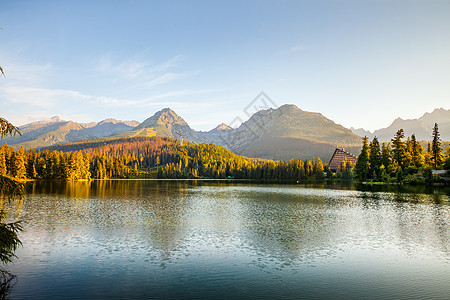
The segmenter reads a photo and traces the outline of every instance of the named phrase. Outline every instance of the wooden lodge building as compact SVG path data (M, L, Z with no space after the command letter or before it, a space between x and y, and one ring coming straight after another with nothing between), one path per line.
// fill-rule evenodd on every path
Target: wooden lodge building
M329 163L329 167L332 172L336 172L339 168L344 160L347 159L347 161L351 162L354 164L356 164L358 157L344 150L345 149L336 148L336 149Z

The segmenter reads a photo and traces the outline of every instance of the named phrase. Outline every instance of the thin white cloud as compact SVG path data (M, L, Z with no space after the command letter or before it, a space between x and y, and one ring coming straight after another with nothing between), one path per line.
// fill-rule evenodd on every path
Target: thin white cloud
M112 97L90 95L77 91L77 87L68 89L49 88L48 83L54 84L58 82L59 70L50 64L30 64L24 61L19 62L14 57L10 57L2 66L6 73L6 78L2 83L0 90L1 102L6 104L15 103L25 104L27 108L51 109L66 102L92 102L119 107L129 105L146 105L150 99L144 95L142 99L123 99ZM91 74L101 82L98 86L106 86L108 94L114 93L123 97L129 91L133 91L133 98L141 98L137 94L151 95L154 88L194 74L193 73L176 71L177 64L182 55L178 55L159 63L152 63L137 57L119 62L113 62L110 56L104 56L95 67L90 70ZM161 99L171 97L171 93L153 95L149 98ZM174 92L181 96L199 92L183 90ZM94 93L103 94L101 90ZM111 89L111 81L115 83ZM138 94L134 92L139 90Z
M17 63L11 62L6 62L2 67L5 73L6 80L4 84L8 84L18 82L29 84L37 84L45 81L46 79L51 73L53 69L51 64L38 65L38 64Z
M145 86L150 87L152 87L168 83L169 82L173 81L180 78L186 77L186 74L168 72L158 76L145 83Z
M296 45L288 49L283 50L277 53L279 55L284 54L288 54L297 52L302 51L306 49L303 45Z
M54 98L61 94L58 90L49 90L37 88L26 88L11 86L8 87L0 88L0 92L6 100L10 103L20 104L25 104L29 107L48 108L52 107L54 104Z
M124 62L117 64L113 64L109 55L101 58L97 69L102 72L113 76L117 78L133 79L141 75L146 66L148 66L148 63L136 60L128 60Z
M127 81L128 83L126 89L135 88L142 86L149 87L165 84L172 81L186 76L186 73L178 73L170 70L177 66L177 62L182 55L178 55L164 62L155 64L139 58L130 59L120 62L114 62L110 56L105 56L100 59L97 70L105 75L110 76L114 82L120 82ZM134 83L132 87L128 85L130 81Z
M136 114L141 108L157 108L168 107L189 110L192 105L186 105L186 99L199 94L209 93L212 91L204 90L180 89L171 91L166 87L161 90L156 88L186 77L192 76L196 72L180 70L178 64L182 56L178 55L167 60L157 63L138 58L116 61L107 56L103 57L97 64L92 64L90 68L82 70L88 74L89 81L95 81L100 82L93 88L88 86L79 91L84 79L75 78L69 88L58 88L58 85L67 86L66 82L60 82L60 72L68 70L60 69L50 64L34 65L11 59L8 64L1 65L7 72L7 77L0 87L0 103L3 108L2 116L10 118L15 124L19 125L57 115L68 119L75 116L79 119L90 119L101 110L104 115L114 114L114 111L132 111Z
M136 101L125 100L121 100L114 98L102 96L97 96L87 95L77 91L61 89L28 88L26 87L9 86L9 87L0 88L0 92L6 100L12 103L17 103L24 104L30 107L35 107L49 109L53 108L57 104L65 101L90 102L100 103L120 106L121 105L133 104Z
M57 104L66 101L75 102L100 104L118 107L133 105L150 106L161 105L161 102L153 102L156 100L168 99L177 97L182 98L186 96L210 92L207 90L181 90L153 95L153 96L140 99L122 99L111 97L90 95L84 94L78 91L59 89L27 88L21 87L5 87L0 89L0 94L5 99L11 103L24 104L30 107L34 107L46 109L54 108ZM168 105L170 102L164 102ZM171 102L175 103L180 104L177 102Z
M165 71L173 67L176 67L178 62L182 56L180 55L178 55L164 62L154 66L148 69L148 71L153 73Z

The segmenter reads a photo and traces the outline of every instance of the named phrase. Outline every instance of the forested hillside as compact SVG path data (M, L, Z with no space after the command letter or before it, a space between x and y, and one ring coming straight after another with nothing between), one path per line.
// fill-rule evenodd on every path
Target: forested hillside
M152 137L148 138L141 137L116 140L66 144L39 150L27 150L23 147L16 151L11 147L4 145L0 147L0 174L22 179L53 179L76 180L118 178L237 178L241 179L294 180L305 179L312 176L321 178L325 176L323 163L320 158L304 161L292 159L286 162L251 159L234 154L223 147L211 144L204 144L196 145L188 143L181 145L177 140L169 138Z

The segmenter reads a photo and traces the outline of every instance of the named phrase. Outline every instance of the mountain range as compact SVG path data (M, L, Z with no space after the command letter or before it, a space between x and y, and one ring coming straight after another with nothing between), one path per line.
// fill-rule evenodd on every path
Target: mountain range
M450 110L439 108L430 113L426 113L418 119L406 119L398 118L388 127L376 130L373 132L367 131L361 128L357 129L351 128L352 132L360 136L367 136L370 140L375 136L382 142L389 142L400 128L404 129L406 137L415 134L417 140L423 140L427 141L432 139L432 130L436 122L438 124L441 140L446 141L450 141Z
M276 109L272 108L258 111L237 128L233 128L223 123L209 131L197 131L191 128L186 121L169 108L162 109L141 123L134 121L123 121L112 119L89 123L78 123L71 121L64 121L57 117L42 121L31 123L20 127L22 137L8 138L1 141L16 147L24 146L28 148L40 148L58 144L92 139L109 140L132 137L145 137L158 136L182 139L196 143L210 143L223 146L237 154L258 158L282 160L287 160L292 158L303 159L309 159L313 157L320 157L325 163L329 160L336 147L344 147L348 151L358 155L361 147L361 136L366 135L371 138L376 135L381 141L389 141L399 128L403 128L408 136L415 132L418 139L431 140L431 129L435 122L439 123L442 140L450 140L450 110L438 109L417 119L409 120L396 119L389 127L378 130L372 133L363 129L348 129L326 118L323 114L304 111L293 105L284 105Z
M52 145L94 138L103 137L122 132L131 130L140 124L136 121L123 121L112 119L107 119L100 122L80 123L62 120L58 117L54 117L47 120L39 121L27 124L19 127L22 135L20 136L6 138L2 140L2 144L14 145L18 147L23 146L27 148L40 148Z

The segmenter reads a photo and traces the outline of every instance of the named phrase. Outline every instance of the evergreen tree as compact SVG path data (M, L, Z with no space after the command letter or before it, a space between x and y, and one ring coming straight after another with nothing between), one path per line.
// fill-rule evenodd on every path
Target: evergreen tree
M137 178L139 172L138 169L137 163L135 161L134 166L134 174Z
M37 177L37 173L35 168L36 156L36 150L34 149L32 150L30 150L28 154L26 166L27 166L27 178L34 179Z
M391 151L390 144L388 143L383 143L382 146L382 164L384 165L385 169L389 169L391 164Z
M380 168L380 180L383 182L387 182L389 177L389 176L386 171L386 169L384 165L381 165Z
M424 162L423 147L416 139L415 135L414 133L411 137L412 155L412 164L416 167L418 168L423 166Z
M358 180L363 181L367 180L369 172L369 152L368 139L366 135L362 140L363 142L361 153L358 158L355 168L356 175L358 179Z
M393 154L392 158L396 161L399 166L403 167L405 164L406 149L405 144L402 140L404 137L404 131L403 129L399 129L393 139L391 139L392 145L392 150Z
M405 154L403 162L404 169L405 168L413 164L413 151L412 142L410 138L411 137L408 137L405 143Z
M401 184L402 183L403 183L404 178L404 174L401 166L400 165L397 171L397 183Z
M36 166L37 177L35 178L41 178L39 179L45 178L45 174L46 172L47 166L43 157L42 157L40 153L37 159Z
M317 159L314 166L314 172L316 176L316 178L321 179L325 178L324 177L324 167L321 159L319 158L317 158Z
M443 160L442 151L441 147L440 136L437 123L435 123L433 130L433 137L431 150L433 167L436 168L442 164Z
M4 118L0 117L0 139L2 139L7 136L12 136L21 135L21 133L18 127L15 126ZM1 68L0 66L0 70L3 75L3 72Z
M160 138L147 138L136 144L134 139L127 141L116 141L112 144L105 144L91 148L78 147L72 151L65 152L59 151L38 151L32 150L27 152L21 151L14 152L12 148L4 146L0 150L6 152L5 157L7 173L12 170L16 173L19 153L25 154L26 176L30 178L45 179L59 179L74 180L89 179L91 175L97 178L121 178L157 176L159 178L183 178L194 177L225 178L229 176L236 178L277 180L297 180L309 177L323 178L325 167L320 158L308 160L304 163L300 160L293 159L287 162L281 161L262 161L238 156L220 146L203 144L199 145L188 145L181 147L167 139L162 143ZM342 169L352 171L353 165L348 161ZM148 172L146 168L151 169L156 166L156 170Z
M377 137L374 137L371 143L370 142L370 147L369 168L369 174L371 174L374 180L377 180L379 176L380 172L380 167L382 164L382 156L379 143Z
M347 157L344 157L344 158L339 167L337 171L339 173L340 173L344 172L347 168L349 162L348 161Z
M305 160L304 167L306 177L307 176L309 176L313 174L313 170L314 168L313 164L311 160Z
M331 179L333 174L329 167L328 163L327 165L324 166L324 171L326 175L326 178Z
M342 174L341 175L343 180L348 181L352 181L354 178L353 171L353 167L352 163L347 160L347 158L346 157L341 165Z
M12 166L13 164L13 176L17 178L24 179L26 178L26 163L25 165L26 159L26 155L25 148L22 146L19 151L15 152L14 153Z
M89 166L89 159L88 155L81 152L80 151L77 155L77 166L79 171L78 171L80 175L78 179L83 179L88 180L91 178L91 174L89 171L90 167Z
M65 166L65 170L64 173L66 177L67 180L77 180L80 178L80 174L77 165L77 158L75 153L71 152L69 152L66 158L67 162Z
M7 169L6 152L6 148L9 147L5 144L0 147L0 175L7 175Z
M434 180L434 177L432 173L432 169L430 168L425 168L424 171L425 182L428 186L429 185L433 184Z

